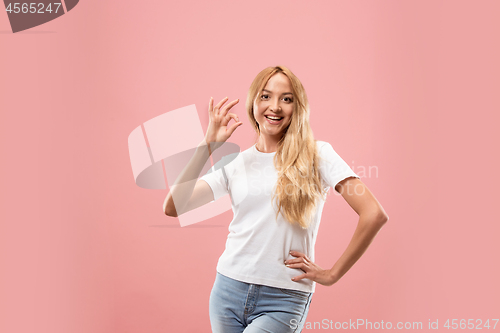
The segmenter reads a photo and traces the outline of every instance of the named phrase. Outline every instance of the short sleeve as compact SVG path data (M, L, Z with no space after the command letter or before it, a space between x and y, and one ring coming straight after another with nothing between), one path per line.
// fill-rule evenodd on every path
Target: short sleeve
M219 168L214 171L214 167L212 167L205 175L200 178L208 183L211 188L214 195L214 201L227 194L228 194L228 184L226 175L223 167Z
M334 189L337 184L341 181L347 178L351 177L360 178L356 173L354 173L347 163L339 156L333 148L329 142L323 142L319 149L319 154L321 158L319 163L320 167L320 172L322 179L326 184Z

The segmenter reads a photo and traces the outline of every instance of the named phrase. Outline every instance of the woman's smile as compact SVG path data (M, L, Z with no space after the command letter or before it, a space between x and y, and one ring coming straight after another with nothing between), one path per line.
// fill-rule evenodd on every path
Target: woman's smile
M266 116L265 116L268 122L273 125L280 124L284 118L282 117Z

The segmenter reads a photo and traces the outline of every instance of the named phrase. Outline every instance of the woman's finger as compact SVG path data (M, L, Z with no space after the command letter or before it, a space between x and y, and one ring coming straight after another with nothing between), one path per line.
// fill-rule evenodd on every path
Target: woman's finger
M296 251L292 251L294 250L290 251L290 254L295 257L305 257L307 256L303 253Z
M242 122L237 122L235 123L228 129L229 135L232 135L236 128L240 126L241 124L242 126Z
M218 103L215 108L215 114L219 114L219 110L222 105L228 100L228 97L226 97Z
M286 264L286 267L292 268L296 268L301 269L304 271L306 271L306 268L310 268L304 263L289 263L291 264Z
M294 277L290 280L295 281L297 281L301 280L305 278L307 278L307 273L304 273L304 274Z
M289 264L304 263L306 262L303 257L298 257L300 258L296 258L290 259L285 261L285 264Z
M224 108L220 113L221 115L225 116L231 108L239 102L239 99L237 99L231 102L227 105Z
M213 110L213 97L211 97L209 103L209 112L212 112Z
M227 117L234 119L235 122L239 122L239 118L236 114L232 113L228 113L226 118L227 120ZM231 119L228 119L228 123L229 121Z

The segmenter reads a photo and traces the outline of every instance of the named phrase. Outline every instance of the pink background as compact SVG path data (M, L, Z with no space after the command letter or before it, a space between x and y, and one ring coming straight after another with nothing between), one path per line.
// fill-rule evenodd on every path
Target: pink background
M383 205L390 218L363 258L333 287L317 286L307 321L364 319L374 322L422 321L425 332L429 321L439 320L440 331L447 319L491 319L500 317L498 220L500 71L500 3L496 1L147 1L81 1L69 14L25 32L12 34L5 10L0 15L1 198L0 203L0 332L74 333L129 332L209 332L208 301L218 258L223 252L231 211L192 226L181 228L177 219L165 216L161 209L167 190L145 190L134 184L126 138L140 124L168 111L196 103L204 131L208 123L207 107L210 96L242 100L235 110L244 123L230 139L245 149L253 144L254 134L243 109L248 87L257 73L268 65L285 64L301 79L310 97L312 128L317 139L330 142L356 173L363 167L376 166L378 173L362 178ZM326 204L316 247L318 264L329 269L344 250L356 226L357 216L342 198L331 194Z

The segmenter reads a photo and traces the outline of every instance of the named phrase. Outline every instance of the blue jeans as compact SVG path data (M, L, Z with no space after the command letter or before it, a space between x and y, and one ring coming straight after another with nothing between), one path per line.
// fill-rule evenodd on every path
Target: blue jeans
M213 333L255 333L259 332L278 333L301 332L311 303L312 293L302 291L278 288L262 285L241 282L217 273L214 285L210 295L209 310L211 325Z

